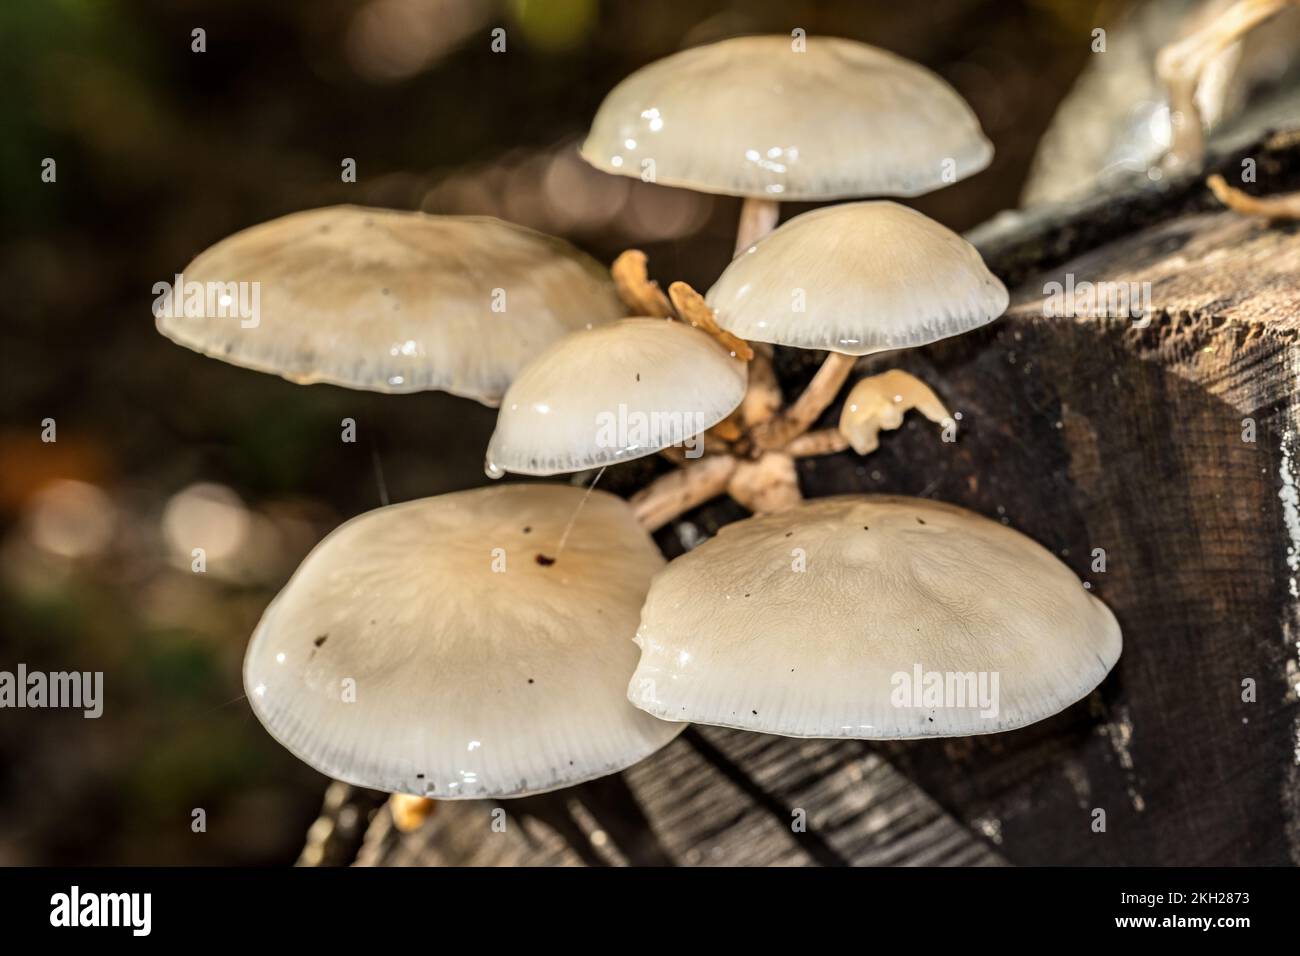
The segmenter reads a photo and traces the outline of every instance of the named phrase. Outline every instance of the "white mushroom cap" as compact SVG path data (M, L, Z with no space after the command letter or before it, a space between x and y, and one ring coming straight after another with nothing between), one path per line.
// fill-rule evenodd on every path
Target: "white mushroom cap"
M577 471L650 455L666 447L683 445L730 414L743 400L747 382L747 365L729 354L708 335L681 322L654 318L632 318L572 334L551 346L518 375L503 400L487 455L487 473L497 478L506 471L540 476Z
M279 375L302 384L321 382L380 392L444 391L495 406L514 375L544 347L568 332L620 317L624 313L608 274L595 261L563 241L492 217L455 217L337 205L296 213L243 230L204 251L183 270L184 283L244 283L246 303L257 293L259 314L248 320L211 308L198 317L181 314L180 304L157 315L158 331L181 345L237 365Z
M1008 294L1002 283L990 273L976 249L962 237L916 211L886 200L830 206L797 216L736 257L705 296L723 328L747 340L857 355L924 345L989 323L1007 309Z
M251 640L244 664L244 687L256 714L274 737L300 758L329 776L376 789L446 798L520 796L575 784L629 766L670 741L684 726L652 718L629 705L624 691L637 657L632 635L649 581L665 562L624 501L597 490L578 511L584 492L570 486L510 485L449 494L381 508L342 525L314 549L266 611ZM566 524L578 512L563 550L556 554Z
M994 152L971 109L951 86L927 69L881 49L839 38L808 37L805 51L796 53L789 35L740 37L682 51L638 70L615 87L600 106L580 153L589 163L607 172L639 177L652 174L654 182L703 192L791 201L815 201L871 195L917 196L984 169Z
M673 562L651 584L637 638L643 654L627 693L634 704L658 716L798 737L902 738L981 734L1018 728L1054 714L1087 694L1104 679L1121 652L1120 630L1109 608L1086 591L1074 574L1043 547L1008 527L953 506L915 498L856 496L814 500L792 511L742 520ZM970 696L933 699L912 692L931 675L969 675ZM992 707L974 703L981 680Z

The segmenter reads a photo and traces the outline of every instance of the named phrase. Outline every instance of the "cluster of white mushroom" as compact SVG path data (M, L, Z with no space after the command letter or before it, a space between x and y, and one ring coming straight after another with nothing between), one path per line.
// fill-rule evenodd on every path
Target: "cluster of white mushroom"
M795 736L893 738L986 733L1019 727L1057 712L1095 688L1120 655L1120 634L1112 613L1049 551L1001 524L931 500L858 495L802 502L793 459L851 448L863 454L914 405L935 421L948 417L937 395L899 371L862 380L850 395L838 428L809 431L843 387L857 356L933 342L989 323L1007 307L1007 292L965 240L913 210L883 200L832 206L799 216L774 231L778 201L917 194L983 169L992 151L968 105L934 74L885 52L844 40L753 37L687 50L631 75L603 103L581 153L602 170L745 199L736 258L704 298L680 282L664 294L646 278L644 256L625 253L609 276L567 244L503 222L341 207L300 213L237 234L204 253L184 271L190 281L260 280L263 312L255 329L216 316L158 317L163 334L211 356L295 379L386 391L441 389L501 408L487 456L488 474L555 475L663 452L677 467L628 502L602 491L544 483L498 485L385 507L348 521L314 549L260 621L245 658L245 687L256 714L283 745L329 776L388 791L444 798L521 796L615 772L651 754L693 721ZM724 491L756 513L667 565L648 532ZM924 671L997 676L997 706L924 699L899 706L897 676ZM806 392L785 408L769 362L773 345L830 352Z

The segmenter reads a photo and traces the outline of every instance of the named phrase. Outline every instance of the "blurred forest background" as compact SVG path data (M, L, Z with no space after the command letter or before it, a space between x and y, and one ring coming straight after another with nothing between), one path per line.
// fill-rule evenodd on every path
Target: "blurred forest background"
M1125 12L1125 0L929 0L925 3L576 0L6 0L0 7L0 287L4 287L0 425L0 669L105 671L105 713L96 721L68 711L0 711L0 864L291 863L318 808L325 780L287 754L261 728L240 696L243 647L262 610L312 545L339 521L380 504L379 470L394 501L484 484L481 457L495 417L490 409L440 394L388 396L293 384L198 356L159 337L150 314L153 283L170 280L200 250L239 229L302 208L345 202L442 212L492 214L566 237L607 262L630 245L645 249L657 276L707 288L729 259L739 203L602 175L581 163L575 149L603 95L630 71L680 48L743 33L805 31L865 40L931 66L971 103L998 152L988 171L914 203L959 231L1016 204L1039 137L1090 55L1090 32ZM190 547L206 543L208 573L190 572ZM507 29L508 53L490 52L490 30ZM357 444L340 442L341 418L358 422ZM343 158L357 160L358 183L340 182ZM57 160L57 182L40 181L43 158ZM192 29L206 30L206 53L191 52ZM57 421L57 443L40 441L45 418ZM206 810L207 832L192 832L193 809Z

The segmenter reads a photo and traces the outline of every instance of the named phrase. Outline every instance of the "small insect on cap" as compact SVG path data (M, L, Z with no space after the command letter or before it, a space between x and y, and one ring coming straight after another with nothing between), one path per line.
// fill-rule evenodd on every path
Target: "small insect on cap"
M997 522L953 506L916 498L852 496L816 500L782 513L750 518L723 527L717 536L671 562L650 587L636 639L643 653L627 692L633 703L655 716L798 737L884 739L983 734L1018 728L1052 715L1091 692L1107 675L1122 651L1120 630L1112 613L1053 555L1029 538Z
M579 511L583 490L557 485L508 485L442 495L377 509L345 523L315 548L264 614L247 649L243 678L249 702L270 733L299 758L331 777L375 789L447 799L520 796L559 788L623 769L659 749L684 728L637 711L625 697L637 654L632 638L650 579L665 562L622 499L596 490ZM565 526L577 512L561 550Z
M378 392L446 391L494 407L517 372L541 350L570 331L619 318L624 313L610 277L595 261L563 241L495 218L441 216L339 205L292 214L236 233L201 253L182 273L186 289L230 289L239 306L256 305L256 316L221 305L223 293L193 315L184 310L190 299L155 310L158 331L177 343L232 364L276 374L302 384L321 382Z

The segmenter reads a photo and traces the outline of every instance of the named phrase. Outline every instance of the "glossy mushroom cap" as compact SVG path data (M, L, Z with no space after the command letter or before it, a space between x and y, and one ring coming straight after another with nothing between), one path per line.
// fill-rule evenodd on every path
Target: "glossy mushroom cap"
M561 240L490 217L452 217L338 205L296 213L238 232L200 254L182 273L186 283L243 283L248 304L256 288L258 313L252 320L226 314L214 307L197 316L158 314L157 329L174 342L234 364L279 375L302 384L321 382L380 392L440 390L495 406L516 373L542 349L566 333L620 317L624 313L608 274L593 260Z
M707 335L681 322L655 318L632 318L569 335L541 354L517 376L503 400L487 455L486 473L497 478L506 471L537 476L577 471L646 456L668 447L684 445L727 416L743 401L748 368Z
M804 52L796 52L792 37L776 35L735 38L683 51L640 69L617 85L600 106L580 155L605 172L638 177L702 192L790 201L816 201L872 195L918 196L981 170L989 164L993 151L973 112L956 91L929 70L893 54L855 41L825 37L807 38Z
M513 797L563 787L622 769L652 753L679 733L683 725L660 721L630 706L625 687L637 659L632 637L650 578L665 562L622 499L596 490L579 510L564 549L556 553L563 530L584 497L581 488L547 485L511 485L449 494L386 507L346 522L314 549L265 613L252 638L244 664L244 685L254 711L273 736L301 759L329 776L374 789L438 797Z
M705 297L724 329L751 341L859 355L922 345L969 331L998 318L1008 305L1008 294L1002 283L990 273L976 249L962 237L916 211L886 200L829 206L793 218L733 260Z
M798 737L903 738L981 734L1018 728L1052 715L1086 695L1103 680L1121 653L1121 636L1115 618L1103 603L1088 593L1070 570L1040 545L1009 528L962 509L919 498L853 496L817 500L783 513L751 518L723 527L717 536L673 561L651 584L637 638L643 654L627 693L636 705L657 716ZM952 680L954 693L934 698L923 688L938 674L941 688Z

